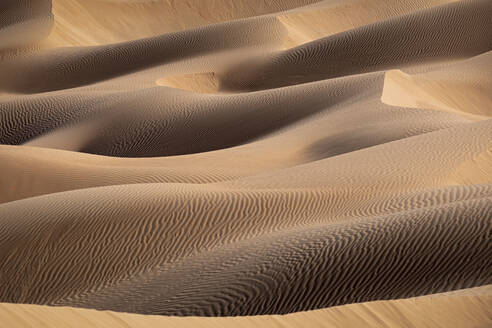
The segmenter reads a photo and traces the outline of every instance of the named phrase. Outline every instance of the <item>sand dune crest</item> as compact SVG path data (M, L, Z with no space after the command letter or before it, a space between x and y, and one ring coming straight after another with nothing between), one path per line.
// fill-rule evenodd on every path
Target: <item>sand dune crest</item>
M0 326L134 327L165 326L394 327L482 327L491 326L492 236L492 2L488 0L273 0L8 0L0 2L0 303Z

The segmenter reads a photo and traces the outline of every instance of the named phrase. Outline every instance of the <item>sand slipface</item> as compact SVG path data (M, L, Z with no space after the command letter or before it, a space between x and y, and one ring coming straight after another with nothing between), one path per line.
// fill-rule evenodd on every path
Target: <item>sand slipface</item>
M0 297L0 327L142 327L161 326L180 327L263 326L290 327L491 327L492 243L492 1L406 0L165 1L135 0L38 0L34 1L5 1L0 4Z

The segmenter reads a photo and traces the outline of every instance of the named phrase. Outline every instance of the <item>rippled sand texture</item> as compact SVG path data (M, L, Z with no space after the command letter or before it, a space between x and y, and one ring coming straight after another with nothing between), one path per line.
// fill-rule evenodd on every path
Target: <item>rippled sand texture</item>
M490 287L483 292L409 298L492 284L492 0L269 0L1 0L0 13L0 302L78 307L144 314L186 316L274 315L321 309L282 317L264 316L240 319L182 319L30 306L0 304L0 316L32 318L16 322L21 327L29 327L30 319L63 326L62 320L87 320L106 327L128 319L136 327L152 325L245 325L364 326L492 326Z
M335 328L358 327L430 327L434 328L465 327L486 327L491 323L492 311L490 304L492 300L491 285L453 292L400 300L380 301L342 306L291 314L283 316L276 315L262 316L218 318L188 317L184 318L148 315L142 315L70 308L66 307L54 308L36 305L0 304L0 314L3 318L2 322L9 327L27 328L43 326L48 327L83 328L87 327L94 328L122 327L129 328L166 327L202 327L207 328L240 327L244 328L255 327L268 327L287 328L291 327L312 328L330 327Z

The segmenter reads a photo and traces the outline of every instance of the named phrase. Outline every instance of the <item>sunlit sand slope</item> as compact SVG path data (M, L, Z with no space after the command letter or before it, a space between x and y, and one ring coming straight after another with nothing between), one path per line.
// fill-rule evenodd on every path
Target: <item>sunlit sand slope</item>
M6 264L2 276L10 278L13 285L26 287L4 290L2 298L11 302L60 303L146 313L187 314L239 314L284 313L358 301L411 296L488 283L490 276L490 246L485 242L491 226L490 185L491 143L490 120L441 130L285 169L216 184L143 184L87 189L27 199L2 205L2 255ZM308 288L302 282L307 273L317 283ZM395 250L397 241L403 249L388 256L383 252ZM428 241L440 247L418 249ZM143 295L152 302L148 305L137 295ZM176 292L171 304L165 300ZM251 282L250 288L239 276ZM292 303L294 294L301 299ZM229 267L227 257L235 264ZM271 254L279 262L271 262ZM278 293L287 291L284 298Z
M459 114L471 120L489 119L492 115L492 79L492 51L430 72L409 75L397 70L386 73L385 83L381 101L392 105L441 110Z
M492 31L491 27L492 3L487 0L479 1L463 1L416 12L371 24L310 42L288 50L274 54L267 58L259 58L229 71L224 80L224 88L254 90L308 82L345 75L392 68L398 65L418 64L431 61L469 57L491 50ZM468 34L472 29L475 34Z
M0 326L73 326L217 326L402 326L485 327L491 325L492 243L492 2L488 0L333 0L237 1L215 0L11 0L0 2L0 264ZM183 318L155 316L254 316L243 318ZM12 303L63 306L57 308Z
M8 327L28 328L43 325L48 326L77 328L90 327L124 327L128 328L151 327L245 327L341 327L444 327L485 327L492 324L492 313L490 309L492 298L489 285L479 288L467 289L454 293L435 294L431 296L391 301L382 301L342 306L326 309L299 313L282 316L262 316L223 318L202 318L192 317L186 318L151 316L89 310L64 307L53 307L13 304L0 304L0 313L3 319L1 325Z

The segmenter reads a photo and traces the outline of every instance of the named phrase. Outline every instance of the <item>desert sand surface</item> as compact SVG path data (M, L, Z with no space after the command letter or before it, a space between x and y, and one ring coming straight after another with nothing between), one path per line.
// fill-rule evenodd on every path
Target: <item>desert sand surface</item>
M131 314L106 311L100 311L63 307L53 307L34 305L8 304L0 304L0 314L3 319L0 327L17 327L21 328L44 327L57 327L78 328L89 327L100 328L123 327L127 328L150 327L276 327L331 327L335 328L352 327L444 327L467 327L474 328L491 326L492 322L492 311L489 305L492 300L491 286L486 286L462 290L458 293L445 293L415 298L354 304L285 315L217 318L189 317L173 317Z
M492 0L237 0L5 0L0 3L0 304L0 327L226 327L490 327L492 321Z

